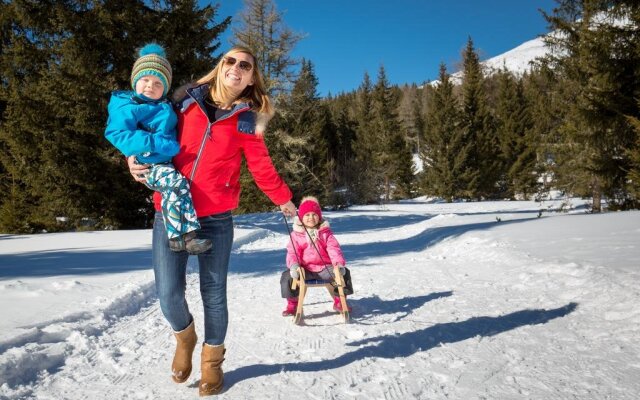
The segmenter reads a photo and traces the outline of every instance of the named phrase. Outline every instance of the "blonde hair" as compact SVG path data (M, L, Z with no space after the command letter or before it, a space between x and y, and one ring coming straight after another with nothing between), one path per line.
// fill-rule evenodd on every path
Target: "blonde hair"
M223 56L214 69L204 76L197 80L197 84L202 84L207 83L210 87L210 95L214 102L219 105L231 105L239 102L248 103L252 110L265 115L269 119L274 115L275 111L267 92L263 77L256 58L250 49L242 46L234 46ZM253 84L246 87L240 95L235 95L223 84L222 69L224 58L238 52L249 54L253 60L252 76L253 80Z

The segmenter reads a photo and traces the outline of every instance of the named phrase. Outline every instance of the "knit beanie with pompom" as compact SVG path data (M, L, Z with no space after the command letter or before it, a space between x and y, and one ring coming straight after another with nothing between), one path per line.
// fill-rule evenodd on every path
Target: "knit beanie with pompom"
M148 43L139 50L139 57L134 63L131 75L131 84L134 91L137 82L142 76L152 75L158 77L162 82L164 86L163 92L163 96L166 95L171 85L172 75L172 71L170 63L166 58L166 54L162 46L156 43Z
M321 208L318 199L312 196L309 196L302 199L300 206L298 210L298 215L301 221L305 214L312 212L316 213L321 221L322 217Z

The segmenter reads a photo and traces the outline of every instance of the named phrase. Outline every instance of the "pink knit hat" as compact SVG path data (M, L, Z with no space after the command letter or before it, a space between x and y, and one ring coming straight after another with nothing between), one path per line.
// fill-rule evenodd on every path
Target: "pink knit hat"
M310 212L316 213L320 219L322 219L322 215L320 206L318 200L314 197L311 196L303 198L303 199L298 209L298 215L301 220L304 216L304 215Z

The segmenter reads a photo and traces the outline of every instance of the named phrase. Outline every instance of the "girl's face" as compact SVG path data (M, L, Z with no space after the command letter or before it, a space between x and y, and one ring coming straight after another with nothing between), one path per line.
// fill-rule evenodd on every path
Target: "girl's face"
M156 76L152 75L145 75L138 79L135 86L135 90L137 94L141 94L148 98L153 100L157 100L161 98L163 94L164 90L164 86L161 79Z
M316 213L312 212L308 212L303 216L302 221L305 226L309 228L313 228L317 226L319 222L320 218L319 217Z
M253 57L249 54L241 52L235 52L225 56L223 59L222 69L221 71L224 85L233 92L240 94L247 86L254 84L253 74L254 62Z

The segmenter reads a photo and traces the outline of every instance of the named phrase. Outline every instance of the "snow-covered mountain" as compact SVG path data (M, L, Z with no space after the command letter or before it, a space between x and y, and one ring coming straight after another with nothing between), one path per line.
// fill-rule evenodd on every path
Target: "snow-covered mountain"
M482 62L485 67L490 70L498 70L504 67L508 70L518 75L519 75L530 70L531 66L531 62L538 58L543 57L547 54L549 50L541 37L528 41L500 55L491 58Z
M546 46L542 37L539 37L525 42L511 50L483 61L480 63L483 65L485 74L490 75L498 71L504 67L516 75L519 76L531 69L531 64L535 59L543 57L551 50ZM462 80L463 72L458 70L449 77L454 84L460 84ZM438 80L430 82L430 84L437 84Z
M562 37L563 33L555 31L525 42L518 46L504 53L485 60L481 62L484 68L485 75L490 75L498 71L504 67L517 76L520 76L531 69L533 60L544 57L552 51L550 47L545 44L544 38L548 36L558 38ZM633 26L633 21L625 17L620 17L610 13L601 13L593 17L593 22L594 28L605 25L618 27ZM451 74L451 79L454 84L460 84L463 74L461 70ZM554 50L560 52L555 55L562 55L562 50ZM430 83L434 84L437 80Z

